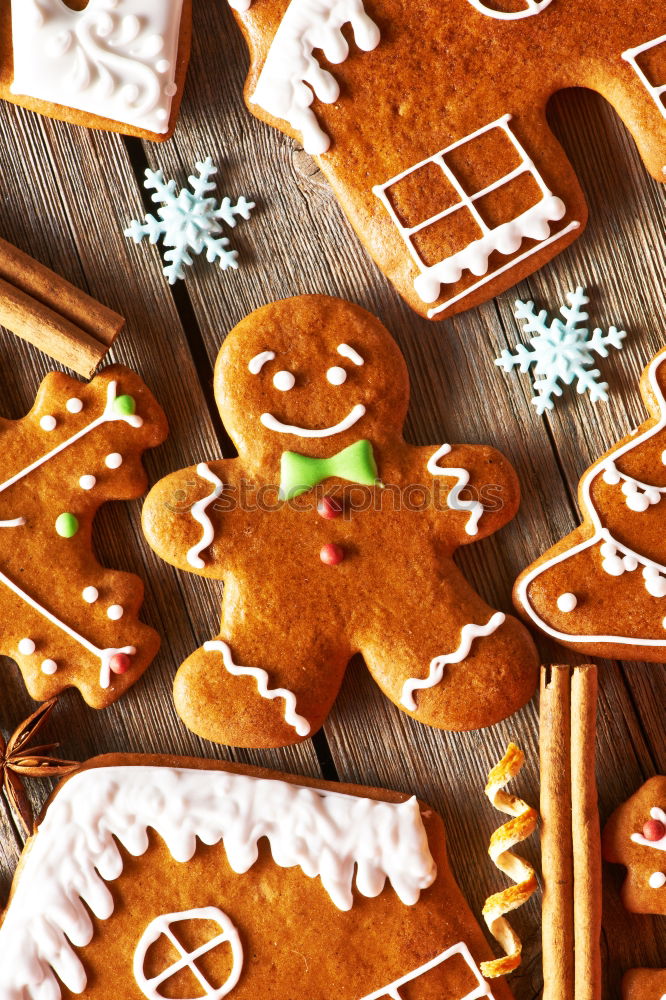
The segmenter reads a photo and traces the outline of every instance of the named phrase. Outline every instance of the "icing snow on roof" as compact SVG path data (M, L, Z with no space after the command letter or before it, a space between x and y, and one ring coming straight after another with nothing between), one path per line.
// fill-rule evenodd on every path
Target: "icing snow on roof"
M149 845L148 828L155 829L177 862L186 862L194 856L198 839L209 846L223 841L230 867L238 874L247 872L258 859L258 841L267 837L275 863L284 868L298 866L308 877L318 877L336 907L344 911L352 908L354 871L357 891L368 898L379 895L388 879L403 904L412 905L437 876L416 798L396 804L223 771L140 766L119 766L81 771L66 782L49 807L28 852L0 932L0 994L4 1000L60 1000L61 992L54 971L70 991L80 994L86 987L86 971L71 946L84 947L92 940L93 926L84 902L99 920L111 917L114 901L105 883L120 877L124 865L114 837L132 856L143 856Z

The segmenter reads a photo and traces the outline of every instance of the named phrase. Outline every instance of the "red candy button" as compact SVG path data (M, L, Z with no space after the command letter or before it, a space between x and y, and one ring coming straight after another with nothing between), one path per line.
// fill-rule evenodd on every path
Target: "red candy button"
M340 502L334 498L329 496L324 496L317 505L317 511L319 515L326 519L334 519L338 517L342 514L342 506Z
M335 566L341 563L344 558L344 551L338 544L330 543L323 546L320 552L320 559L325 565Z
M645 839L651 842L655 842L661 840L666 834L666 826L660 820L654 819L650 819L643 825L643 835Z
M117 653L112 656L109 662L110 669L114 674L121 675L127 672L131 664L130 657L124 653Z

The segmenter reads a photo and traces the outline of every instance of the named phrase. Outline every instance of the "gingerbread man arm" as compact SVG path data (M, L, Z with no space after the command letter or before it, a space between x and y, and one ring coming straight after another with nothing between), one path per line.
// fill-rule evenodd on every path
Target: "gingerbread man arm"
M516 515L520 498L520 489L516 473L507 459L492 447L477 445L454 445L444 444L437 448L430 446L409 449L413 482L423 483L432 499L431 510L432 531L446 544L454 548L489 536L509 522Z

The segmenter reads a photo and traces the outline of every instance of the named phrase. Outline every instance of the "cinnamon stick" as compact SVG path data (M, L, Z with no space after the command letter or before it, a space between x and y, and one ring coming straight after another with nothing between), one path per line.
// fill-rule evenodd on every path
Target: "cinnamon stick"
M544 983L543 1000L574 1000L574 919L573 910L574 886L572 828L570 735L571 731L570 668L562 666L541 669L540 731L541 789L540 801L543 892L542 915L542 946Z
M124 318L109 309L17 248L0 238L0 324L47 353L83 376L91 376L124 325Z
M597 679L596 667L588 665L574 668L571 691L571 759L574 886L575 1000L601 1000L601 960L600 947L601 925L601 845L595 770Z

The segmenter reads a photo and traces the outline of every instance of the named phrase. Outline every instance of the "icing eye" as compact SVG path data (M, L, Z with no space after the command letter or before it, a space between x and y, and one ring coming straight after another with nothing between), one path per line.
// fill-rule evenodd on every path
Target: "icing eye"
M276 389L283 392L291 390L295 384L295 377L291 372L285 371L278 371L273 378L273 383Z
M344 384L347 378L347 372L341 367L335 366L328 369L326 376L329 383L336 386Z

